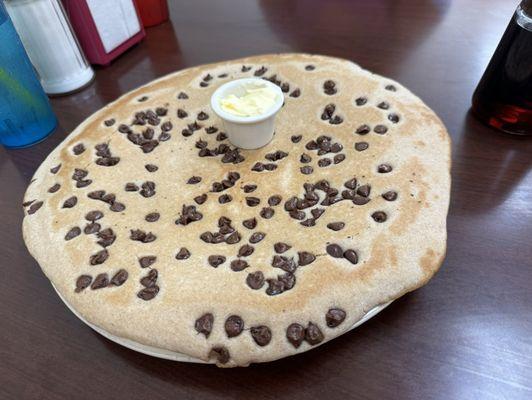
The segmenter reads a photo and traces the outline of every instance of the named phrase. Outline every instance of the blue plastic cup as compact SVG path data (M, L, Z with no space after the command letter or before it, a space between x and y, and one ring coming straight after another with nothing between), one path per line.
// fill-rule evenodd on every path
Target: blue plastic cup
M56 118L29 59L1 0L0 1L0 143L6 147L11 148L25 147L41 141L53 131L57 123Z

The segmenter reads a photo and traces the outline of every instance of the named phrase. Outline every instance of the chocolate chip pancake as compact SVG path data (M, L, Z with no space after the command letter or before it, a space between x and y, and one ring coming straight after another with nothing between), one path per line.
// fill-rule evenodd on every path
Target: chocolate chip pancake
M88 322L117 337L227 367L269 361L307 351L348 331L365 313L425 284L439 268L446 250L446 222L450 185L450 140L440 119L418 98L397 82L373 74L346 60L302 54L260 56L191 68L163 77L125 95L88 118L51 153L37 171L24 197L24 237L29 250L62 297ZM229 144L221 122L209 107L210 96L218 86L232 79L256 76L278 84L286 96L284 105L277 116L274 140L259 150L242 150Z

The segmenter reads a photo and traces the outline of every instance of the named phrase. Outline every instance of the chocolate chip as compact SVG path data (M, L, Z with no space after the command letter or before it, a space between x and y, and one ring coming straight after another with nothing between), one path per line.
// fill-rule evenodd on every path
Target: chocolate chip
M246 204L251 207L254 207L260 204L260 199L256 197L247 196L245 199L246 200Z
M250 266L249 265L245 260L238 259L236 259L232 261L231 260L230 267L233 271L238 272L243 270Z
M386 88L384 89L394 92L397 90L395 86L391 84L390 84L384 87Z
M305 166L300 168L300 172L303 174L308 175L313 173L313 168L310 166Z
M207 231L208 232L202 232L204 233L200 234L200 239L207 243L212 243L213 241L213 235L212 233Z
M272 218L275 212L271 207L264 207L260 212L260 216L265 219L268 219Z
M305 67L306 72L307 71L311 71L315 69L315 66L311 64L307 65Z
M315 261L316 257L312 253L304 251L300 252L298 252L298 264L299 266L303 266L308 265Z
M306 149L309 150L316 150L318 147L318 143L316 141L312 140L308 142L307 142L305 146Z
M318 166L321 167L325 167L329 166L332 162L331 159L327 158L323 158L318 161Z
M256 218L252 218L245 220L242 222L243 226L249 229L253 229L256 227L257 223L257 222Z
M227 139L227 135L223 132L219 132L216 137L217 142L218 141L222 141L226 139Z
M199 114L198 112L197 118L198 120L203 121L209 118L209 115L206 113L202 111Z
M125 187L125 191L131 192L132 191L138 191L139 189L139 187L135 184L131 182L127 183L126 183Z
M291 272L286 272L285 274L281 275L278 276L278 280L283 283L284 289L283 287L283 291L286 291L291 289L295 286L296 280L296 279L295 275Z
M144 256L138 259L141 268L145 268L149 267L153 264L154 264L157 258L156 256Z
M360 196L355 196L353 199L353 203L357 205L363 205L367 204L370 200L369 198Z
M293 324L289 325L286 331L286 336L287 340L296 348L299 348L303 341L305 337L305 329L302 325L295 323L291 323Z
M107 247L114 243L116 236L111 228L107 228L98 232L97 236L100 240L97 241L97 244L103 247Z
M160 216L160 214L156 212L154 212L147 214L145 217L145 221L150 222L155 222L159 220Z
M362 106L366 104L368 100L367 99L366 97L360 97L356 99L355 102L357 106Z
M326 246L326 250L329 255L335 258L342 258L343 256L343 251L341 247L339 245L335 244L330 244Z
M329 309L325 316L327 326L330 328L334 328L338 326L344 321L346 317L346 313L344 310L337 308L333 308Z
M101 225L98 223L93 222L88 224L84 227L84 233L88 235L91 234L93 234L99 232L101 228Z
M107 287L109 284L108 274L106 273L101 273L97 275L92 283L91 288L92 290L96 290L98 289Z
M130 239L135 241L139 241L143 243L147 243L152 242L156 240L156 236L152 233L151 232L147 233L141 230L137 229L138 230L130 230Z
M367 149L368 149L369 145L367 142L356 142L354 148L358 151L363 151Z
M225 241L228 244L235 244L241 241L241 237L239 233L235 231L226 238Z
M115 195L111 193L106 193L108 194L103 195L101 199L103 201L109 204L113 204L115 202L116 198L116 196Z
M371 129L367 124L365 124L358 127L355 132L360 135L365 135L369 133Z
M112 202L114 203L110 206L110 210L114 212L120 212L124 210L126 208L124 204L119 202Z
M294 90L290 93L289 97L298 98L301 94L301 92L299 88L298 88Z
M128 272L124 269L121 269L111 278L110 285L117 286L121 286L127 280L128 276Z
M154 148L158 146L159 142L156 140L151 140L147 142L146 142L141 145L141 148L144 153L150 153Z
M158 293L160 289L159 286L155 285L153 286L144 288L137 293L137 297L141 298L143 300L148 301L154 298Z
M261 288L264 284L264 276L262 272L260 271L255 271L257 272L249 273L246 279L246 282L248 286L252 289L257 290Z
M187 248L183 247L181 247L181 248L178 252L175 257L178 260L182 260L187 259L189 258L191 254L189 250Z
M100 219L103 217L103 213L100 211L96 210L88 212L85 216L85 219L89 221L95 221Z
M380 173L387 173L391 172L393 168L390 165L386 164L381 164L377 167L377 171Z
M118 157L107 157L103 158L100 158L96 159L96 164L102 166L113 166L117 164L120 160L120 158Z
M282 269L287 272L295 272L295 271L297 267L294 263L293 258L289 258L284 256L275 255L272 260L272 264L271 262L272 267Z
M265 233L261 232L255 232L250 236L249 241L250 243L255 244L263 240L266 235Z
M82 143L78 143L80 144L75 145L72 150L75 155L79 155L83 153L85 151L85 147Z
M215 346L210 350L209 354L209 358L214 358L221 364L226 364L230 359L230 354L226 347L220 346Z
M334 164L338 164L343 161L344 161L346 157L345 154L338 154L334 156L333 159Z
M209 73L202 78L202 80L207 82L212 80L213 78Z
M388 120L389 120L393 123L398 123L400 119L399 115L394 113L392 113L388 115Z
M304 212L302 211L297 210L293 210L289 212L290 217L294 219L301 220L303 220L305 217L306 216Z
M272 296L280 294L284 291L284 283L278 280L273 279L269 279L267 280L268 284L268 288L266 290L266 294Z
M382 196L385 200L390 201L394 201L396 200L398 196L397 192L393 191L388 191L384 193L383 192Z
M151 181L146 181L141 185L141 189L139 193L144 197L147 198L151 197L156 194L155 187L155 183Z
M225 78L229 75L226 73L221 73L223 74L219 74L218 77L219 78Z
M257 189L257 185L252 184L248 184L248 185L243 186L243 189L245 193L250 193L256 190Z
M267 71L267 68L263 66L262 67L254 72L254 76L260 76L264 75Z
M148 172L154 172L158 170L158 167L156 165L152 164L147 164L146 163L145 168Z
M335 111L336 107L333 103L326 105L323 112L322 111L321 119L324 120L330 120L332 117Z
M80 235L81 233L81 229L78 227L72 227L67 233L64 238L67 241L72 239Z
M372 213L371 217L377 222L380 223L384 222L387 220L387 216L385 212L381 211L377 211L373 213Z
M299 223L302 225L308 227L315 226L315 219L313 218L309 218Z
M167 115L168 109L166 108L161 107L157 107L155 110L156 115L159 116L163 116Z
M170 139L172 135L167 132L163 132L158 136L158 140L161 142L164 142Z
M78 293L82 291L88 287L90 285L92 281L92 277L88 275L82 275L77 278L75 292Z
M235 337L241 334L244 328L244 322L242 318L236 315L232 315L227 318L225 322L224 327L226 333L229 338Z
M199 205L203 204L207 199L207 194L204 194L194 197L194 201Z
M58 183L55 184L48 189L49 194L50 193L54 193L58 191L60 189L61 185Z
M181 131L182 136L187 137L191 136L194 133L188 129L186 129L186 128ZM198 153L200 157L211 156L212 156L211 154L207 154L207 152L205 152L209 149L201 149L203 150Z
M358 188L356 192L357 194L363 197L368 197L370 193L371 189L372 188L368 185L363 185Z
M58 165L50 169L50 171L52 174L56 174L59 170L60 169L62 164L58 164Z
M246 257L250 255L254 252L254 247L247 244L246 244L242 246L241 246L238 252L238 256L241 257Z
M177 111L177 117L181 119L186 118L188 115L188 113L184 110L180 108Z
M302 153L304 154L301 154L300 158L300 162L303 163L307 163L311 161L312 159L308 154Z
M187 99L190 97L184 92L180 92L177 97L179 99Z
M289 84L285 82L281 84L281 89L283 93L287 93L290 89Z
M226 261L226 257L221 255L212 255L208 257L208 262L212 267L216 268L220 265L224 263Z
M390 106L388 102L382 101L384 102L380 102L377 106L379 108L385 110L389 109Z
M142 102L146 101L146 99L147 101L149 97L147 96L143 96L139 98L138 97L137 101Z
M247 66L243 65L241 69L241 72L246 72L250 70L251 70L251 66Z
M343 118L338 115L336 115L329 120L329 124L336 125L341 124L343 122Z
M21 204L23 205L21 206L26 207L30 205L34 202L35 202L35 199L27 201L26 201Z
M91 184L92 182L91 178L86 180L80 180L76 182L76 187L78 188L82 188L87 186Z
M228 194L224 194L220 196L219 196L218 200L220 204L224 204L228 203L232 201L232 196L231 196Z
M108 127L112 126L116 122L115 119L111 118L112 119L108 119L104 121L104 125Z
M348 249L343 253L343 257L349 261L353 264L357 264L358 262L358 257L357 253L353 250L352 249Z
M283 242L279 242L274 244L274 249L277 253L281 254L285 252L291 248L292 246L289 245Z
M332 222L327 224L327 228L332 229L330 230L337 231L341 230L345 227L345 223L343 222Z
M336 85L334 81L330 80L326 80L323 85L324 93L328 95L332 95L336 93L337 93Z
M374 132L378 134L385 134L387 131L388 130L386 126L384 125L378 124L380 125L376 125L374 129Z
M212 330L213 326L214 318L213 314L209 313L207 313L198 318L195 322L195 330L199 333L205 335L206 338L208 338Z
M118 128L118 131L122 133L128 133L132 132L130 128L126 125L124 124L120 124Z
M265 158L270 161L276 161L280 160L285 157L289 155L286 152L279 150L276 151L272 153L269 153L265 155Z
M320 329L317 325L311 322L309 322L305 332L305 339L309 344L314 345L318 344L323 341L324 337L323 334Z
M158 278L158 271L155 269L151 269L146 276L141 279L140 282L144 287L152 287L156 285L156 282Z
M98 191L93 191L88 193L87 196L88 197L91 199L97 200L101 200L105 194L106 192L103 190L96 190Z
M201 82L200 83L200 87L207 87L208 85L208 83L204 81L203 81Z
M90 265L98 265L104 263L107 259L109 255L108 250L104 249L90 256Z
M187 184L196 184L200 182L201 182L202 178L198 176L192 176L187 180Z
M262 326L259 326L251 327L250 332L252 337L257 344L258 345L262 347L268 345L270 342L272 337L272 333L270 329L266 326L260 325Z

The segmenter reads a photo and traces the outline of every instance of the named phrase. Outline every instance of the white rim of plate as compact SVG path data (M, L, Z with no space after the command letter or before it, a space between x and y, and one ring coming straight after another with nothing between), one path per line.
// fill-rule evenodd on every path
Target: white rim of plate
M52 285L54 289L62 301L75 316L95 331L109 340L134 351L158 358L181 362L209 364L214 364L215 362L209 362L177 352L143 344L129 339L116 336L101 328L88 322L70 305L53 284ZM351 331L364 323L379 313L391 304L394 300L377 306L369 311L347 331Z

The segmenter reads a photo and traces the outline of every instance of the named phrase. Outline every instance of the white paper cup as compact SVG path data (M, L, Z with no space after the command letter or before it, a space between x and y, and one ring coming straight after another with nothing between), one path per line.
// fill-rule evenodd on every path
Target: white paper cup
M224 84L217 89L213 94L211 98L211 106L214 112L221 118L229 140L234 146L245 149L256 149L264 146L272 140L275 128L274 124L276 115L282 106L284 101L284 95L280 88L276 85L266 80L258 78L247 78L230 81ZM270 87L276 94L276 100L274 105L263 114L252 116L241 117L227 112L222 109L220 105L220 100L232 94L238 97L245 95L246 86L256 87L258 85Z

